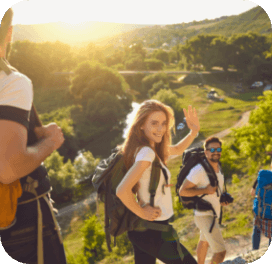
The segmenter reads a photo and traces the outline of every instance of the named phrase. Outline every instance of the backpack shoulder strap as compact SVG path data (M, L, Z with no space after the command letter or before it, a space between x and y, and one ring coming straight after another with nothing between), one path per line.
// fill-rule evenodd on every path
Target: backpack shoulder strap
M155 159L152 164L151 175L150 183L149 186L150 200L150 204L153 208L154 204L154 199L159 182L160 178L160 174L161 166L160 162L157 156L156 155Z
M202 165L206 172L212 186L215 187L213 186L218 186L218 181L217 176L214 170L210 164L208 162L206 158L204 158L200 160L200 164Z

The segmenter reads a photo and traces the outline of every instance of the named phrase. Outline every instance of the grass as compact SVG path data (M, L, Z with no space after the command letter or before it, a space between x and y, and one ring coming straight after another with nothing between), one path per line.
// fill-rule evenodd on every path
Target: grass
M211 85L207 85L203 88L199 88L195 85L186 85L182 87L175 90L180 97L179 100L180 105L184 108L188 108L189 105L191 105L197 109L198 114L200 122L201 130L202 137L204 138L233 126L241 117L242 113L254 109L257 102L257 97L262 93L259 91L247 91L246 93L240 94L234 92L234 88L232 84L213 84ZM207 94L212 88L218 93L219 97L225 99L222 101L215 101L207 98ZM221 122L222 119L225 122Z

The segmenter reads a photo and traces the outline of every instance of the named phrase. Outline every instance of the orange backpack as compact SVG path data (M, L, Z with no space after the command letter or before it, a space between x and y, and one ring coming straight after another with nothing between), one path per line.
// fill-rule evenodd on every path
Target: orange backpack
M9 228L15 224L16 220L15 216L16 214L18 201L17 200L22 194L22 189L21 185L20 180L16 180L16 181L10 184L6 184L0 183L0 199L1 203L0 218L0 230L8 229Z

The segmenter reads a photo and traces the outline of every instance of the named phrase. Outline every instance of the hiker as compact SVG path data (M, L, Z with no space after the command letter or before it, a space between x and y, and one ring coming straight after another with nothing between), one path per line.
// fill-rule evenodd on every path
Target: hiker
M180 188L179 195L187 197L200 196L206 194L202 199L209 202L212 206L216 214L215 222L211 232L210 229L214 220L214 214L211 210L205 211L194 210L194 220L196 225L200 231L200 237L197 249L197 254L198 264L204 264L208 248L210 246L214 255L210 263L215 264L223 262L226 254L226 249L222 234L220 229L218 220L220 217L220 205L224 206L229 203L220 203L220 198L223 192L224 177L220 169L219 162L221 155L222 147L221 149L222 143L218 137L209 137L204 143L204 152L207 159L216 174L218 181L218 187L212 187L206 172L201 164L194 166L190 171L182 186Z
M253 225L252 242L252 250L258 250L260 246L261 236L262 231L261 230L259 223L259 220L255 213L254 214ZM258 179L256 179L252 187L250 192L251 196L255 197L256 195L257 180ZM269 246L271 242L271 238L269 238L268 245ZM270 166L272 171L272 159L271 161L271 165Z
M169 226L168 222L173 215L173 210L170 186L170 172L167 168L167 160L170 155L182 155L183 151L190 145L198 134L199 128L199 123L196 111L190 105L187 112L184 108L184 112L190 132L185 138L175 145L171 145L171 129L174 125L174 116L172 108L156 100L148 100L143 102L138 110L134 119L129 128L128 135L122 146L122 151L125 165L129 169L124 178L117 187L116 194L125 206L131 211L139 217L150 222ZM156 264L156 258L167 264L187 263L194 264L196 261L187 250L171 233L149 229L145 231L129 231L128 236L134 248L134 258L136 264ZM151 165L156 156L159 160L160 165L163 169L160 172L160 178L156 193L154 200L154 207L150 206L150 199L149 186L151 175ZM177 248L181 248L183 256L183 261L181 258ZM139 203L135 200L133 190L137 195Z
M14 259L20 262L31 264L49 264L53 263L66 264L66 259L61 236L58 224L56 221L52 205L49 194L51 190L49 179L45 167L40 164L55 150L63 144L64 140L63 134L60 128L54 123L44 126L42 126L37 114L33 105L33 89L31 80L24 75L20 73L9 64L7 60L7 50L12 39L12 25L13 11L10 7L6 12L1 22L0 35L0 147L0 188L4 188L8 189L15 183L19 183L15 186L19 199L14 202L16 216L13 222L7 228L3 227L0 231L2 245L8 254ZM11 197L7 196L6 200L2 200L1 211L6 203Z

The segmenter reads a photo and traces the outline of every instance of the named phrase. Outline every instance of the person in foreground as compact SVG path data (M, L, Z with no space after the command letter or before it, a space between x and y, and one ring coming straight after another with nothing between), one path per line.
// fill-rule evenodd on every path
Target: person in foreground
M2 187L11 185L17 183L16 187L20 192L15 220L7 228L0 230L2 244L7 253L14 259L20 262L31 264L49 264L54 263L65 264L66 260L61 235L53 211L53 207L49 195L51 187L46 170L41 164L53 151L57 149L63 144L64 140L63 134L60 128L54 123L50 124L46 126L42 126L35 111L33 104L33 89L31 80L9 65L7 58L7 50L12 38L12 24L13 12L11 8L6 12L1 22L0 35L0 147L0 183ZM5 201L8 201L11 197L7 196ZM17 207L17 196L15 204Z
M204 264L208 248L210 246L213 252L213 256L210 264L217 264L223 262L226 254L226 249L221 231L219 227L218 218L220 217L220 197L223 192L224 177L220 169L219 162L221 155L221 141L215 137L211 137L206 140L204 144L204 152L208 161L214 170L218 179L218 187L212 187L205 171L201 164L199 164L192 168L179 191L180 196L186 196L188 197L205 195L203 199L211 203L212 206L216 213L217 219L211 233L210 228L213 222L214 218L213 212L211 210L207 211L202 211L194 210L194 220L196 225L200 231L200 237L197 249L198 264ZM224 207L228 203L221 203Z
M143 219L163 225L168 225L168 221L173 215L173 210L170 186L167 182L170 182L170 172L167 168L167 159L172 155L181 155L187 147L189 147L197 135L199 130L199 123L196 111L190 105L187 112L184 108L184 112L188 126L191 131L185 138L175 145L171 145L171 129L174 125L174 116L172 108L156 100L148 100L143 102L138 110L134 119L130 126L126 140L122 146L122 150L125 164L129 169L125 176L118 186L116 194L127 208L138 216ZM155 264L157 258L167 264L176 264L181 263L192 264L196 264L196 261L182 244L180 244L184 258L181 259L177 250L177 243L179 243L172 235L166 232L149 229L145 231L129 231L128 236L134 248L134 258L136 264ZM149 206L150 196L148 189L151 175L151 165L156 155L159 159L160 163L165 173L161 169L159 182L154 201L154 207ZM136 192L139 203L135 200L134 189Z

